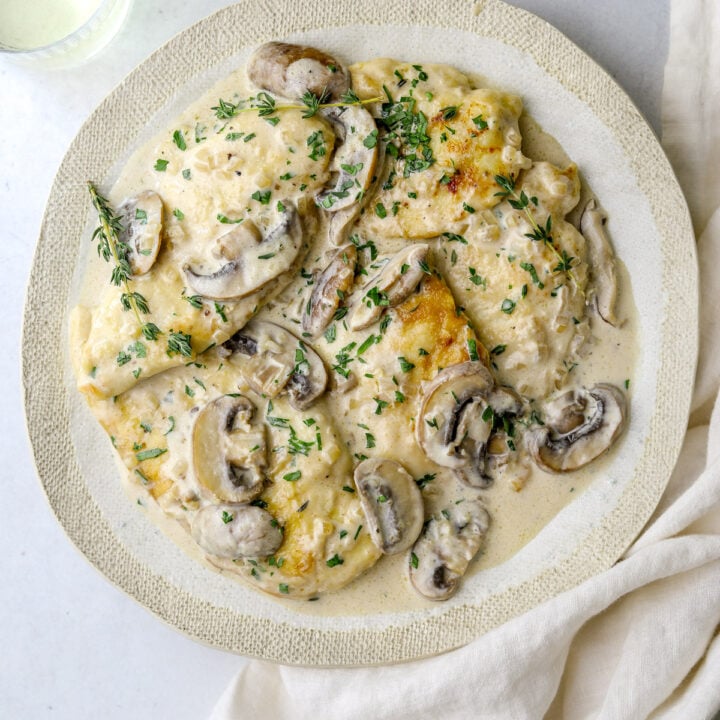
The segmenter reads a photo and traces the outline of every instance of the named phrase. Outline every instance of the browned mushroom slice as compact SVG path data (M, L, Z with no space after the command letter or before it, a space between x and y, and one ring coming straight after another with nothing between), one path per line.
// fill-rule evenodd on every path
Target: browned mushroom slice
M163 214L163 207L161 198L157 193L147 190L124 202L117 211L123 230L118 236L119 240L129 247L128 258L133 275L142 275L148 272L154 264L160 249Z
M599 384L589 389L579 388L564 393L554 400L547 403L544 408L544 426L530 431L526 438L527 446L536 464L547 472L565 472L575 470L587 464L609 449L621 433L624 426L626 414L626 401L622 392L611 384Z
M273 554L281 545L283 536L279 523L265 510L255 506L239 504L220 504L207 506L198 511L193 518L191 526L191 534L196 543L209 554L217 557L230 559L266 557Z
M410 579L415 589L426 598L433 600L445 600L455 592L470 563L479 550L489 527L490 517L480 500L468 498L457 504L453 504L432 517L426 524L422 533L413 548L410 558Z
M315 48L279 42L269 42L257 49L249 61L247 68L248 77L257 86L272 93L289 98L300 99L306 92L310 92L320 98L324 93L329 100L338 100L350 87L349 74L343 65L331 56Z
M327 211L334 212L345 210L354 205L359 207L375 175L378 155L378 145L368 148L364 141L377 129L375 120L365 108L356 105L325 109L322 116L332 123L338 141L330 167L332 186L324 190L317 198L318 204Z
M312 348L283 327L267 321L253 320L223 344L226 349L247 357L241 367L241 372L252 389L259 394L272 398L286 391L291 405L299 410L308 409L324 392L327 385L327 374L322 360Z
M388 459L374 458L362 461L357 467L354 476L359 498L363 508L372 540L383 554L395 554L407 550L416 540L422 528L424 517L424 510L421 492L413 478L399 463Z
M598 207L595 200L591 199L587 204L581 218L581 231L587 242L590 262L594 302L599 315L610 325L617 326L619 322L616 312L616 307L618 292L618 286L614 252L605 228L607 217L603 210Z
M327 266L315 281L312 293L302 320L302 329L313 337L317 337L327 326L331 321L340 304L341 300L348 294L353 283L357 258L357 253L355 245L349 243L338 250Z
M279 203L284 209L277 225L270 230L264 239L258 242L257 235L240 226L221 239L223 253L228 261L219 268L205 274L202 267L184 266L188 286L195 293L211 300L232 300L244 297L256 291L290 268L296 259L301 248L303 236L299 215L288 200Z
M428 270L426 262L430 248L424 244L413 244L396 253L379 273L362 288L360 300L356 303L349 320L349 325L352 330L362 330L378 320L386 308L395 306L403 302L416 288Z
M356 219L368 201L374 194L374 188L382 182L384 157L385 157L385 143L377 143L375 147L377 154L375 160L375 174L370 179L366 190L361 198L341 209L335 207L329 215L327 224L328 230L328 237L332 245L338 247L345 243Z
M256 416L255 405L246 397L241 395L236 397L224 395L211 402L202 409L196 418L193 430L193 464L197 481L222 501L237 502L248 502L258 496L263 489L267 462L264 426Z
M493 425L493 410L489 403L489 398L494 386L492 375L482 363L477 361L468 361L444 369L430 382L424 385L419 420L416 426L416 439L428 457L439 465L454 469L463 481L475 487L486 487L490 481L484 470L486 449Z

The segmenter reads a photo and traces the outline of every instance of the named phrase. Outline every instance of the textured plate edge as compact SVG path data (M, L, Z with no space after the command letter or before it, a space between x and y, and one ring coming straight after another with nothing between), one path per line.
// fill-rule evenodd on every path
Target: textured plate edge
M204 643L238 653L291 664L320 665L362 665L410 660L447 651L466 642L610 566L634 539L652 513L667 482L681 446L686 423L667 431L667 418L687 417L697 352L697 264L693 243L688 254L687 238L694 237L687 207L673 172L656 139L633 103L609 75L555 28L535 16L493 0L474 5L460 0L449 0L439 11L431 0L421 0L412 5L389 3L380 9L357 7L349 0L298 0L294 5L294 19L257 26L253 17L272 14L278 3L268 2L253 5L252 22L243 17L243 33L221 38L209 49L198 50L192 38L199 38L206 23L218 23L229 32L249 2L225 8L180 34L152 55L108 96L79 132L59 170L51 194L53 198L68 175L72 176L83 134L97 113L107 110L117 98L150 75L158 92L158 108L172 94L173 86L162 73L165 54L182 43L191 49L173 75L188 80L247 44L312 28L390 22L397 24L454 27L499 40L529 54L542 69L591 106L596 115L610 128L632 162L638 184L647 198L662 234L664 297L682 297L684 302L666 302L665 325L679 331L677 344L694 350L680 365L665 346L658 376L658 402L639 467L646 470L630 482L625 492L635 513L632 532L614 509L565 562L482 605L452 608L446 613L405 626L376 631L320 631L249 617L196 599L144 568L116 539L87 490L74 457L67 457L61 478L47 460L55 438L68 438L68 388L63 387L62 368L32 352L39 339L65 334L64 316L40 326L32 319L48 295L43 270L48 261L75 262L79 241L60 248L50 242L53 217L46 211L27 289L22 335L22 374L25 405L28 419L52 407L52 419L42 427L27 421L37 471L51 506L72 542L110 581L170 625ZM110 165L91 158L81 166L92 177L106 177ZM574 59L570 70L553 63L559 46ZM592 103L599 86L616 101L612 105ZM667 181L662 203L652 190L658 182L658 169ZM243 642L249 622L256 630L253 643ZM641 170L650 163L656 171L652 181ZM594 92L586 93L587 80L592 76L597 86ZM651 154L638 152L638 137ZM496 606L503 603L513 611L498 612ZM67 305L67 288L63 288L62 305ZM70 191L84 194L84 185ZM626 126L616 127L621 115Z

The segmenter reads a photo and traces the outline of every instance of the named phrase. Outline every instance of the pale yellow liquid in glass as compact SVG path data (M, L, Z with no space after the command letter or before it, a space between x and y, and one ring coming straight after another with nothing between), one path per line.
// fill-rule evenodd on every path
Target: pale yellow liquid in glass
M100 5L102 0L0 0L0 46L20 50L29 50L47 46L68 36L87 22Z

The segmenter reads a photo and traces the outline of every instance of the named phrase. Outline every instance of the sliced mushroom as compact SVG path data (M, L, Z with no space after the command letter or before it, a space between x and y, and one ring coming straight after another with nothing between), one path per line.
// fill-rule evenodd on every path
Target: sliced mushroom
M331 321L340 304L341 300L348 294L353 283L357 258L356 246L350 243L340 248L323 271L315 281L310 299L302 320L302 329L313 337L317 337L327 326Z
M273 554L281 545L283 536L280 526L270 513L263 509L251 505L233 504L208 505L197 512L192 520L191 533L196 543L208 553L217 557L230 559L266 557Z
M465 483L477 487L486 487L490 481L484 470L486 448L493 426L493 412L488 401L495 385L491 373L480 361L468 361L444 369L431 381L423 386L419 419L416 425L416 438L426 455L437 464L454 469Z
M589 389L581 388L568 391L545 405L545 426L529 431L526 437L526 444L533 459L539 467L549 472L565 472L575 470L585 465L609 449L623 429L626 415L626 401L622 392L611 384L599 384Z
M160 249L163 214L163 205L160 196L155 192L147 190L124 202L118 209L118 214L123 230L118 237L121 242L129 247L128 258L132 272L134 276L146 274L154 264Z
M394 554L408 550L417 538L423 526L424 514L422 495L412 476L398 463L392 460L380 458L371 458L360 463L355 470L354 476L359 498L364 511L371 537L376 546L385 554Z
M605 228L607 217L603 210L598 206L595 200L591 199L587 204L583 212L580 223L582 233L587 241L594 293L595 306L602 319L610 325L617 326L619 322L616 312L616 306L618 294L618 285L614 252Z
M321 359L309 345L281 326L265 321L253 320L224 343L224 347L249 358L242 365L242 372L249 385L259 394L272 398L286 391L291 405L299 410L307 410L324 392L327 385L327 373Z
M523 406L523 400L512 388L505 386L497 386L491 392L489 398L489 404L492 408L495 415L501 417L518 415L522 412Z
M290 268L296 259L301 248L303 236L299 214L289 201L285 200L280 205L285 208L281 214L279 223L269 231L265 238L258 242L256 235L241 226L231 231L221 241L222 253L229 261L209 274L203 274L202 269L184 265L187 283L192 291L210 300L235 300L253 293Z
M247 397L224 395L211 402L202 409L196 418L193 430L193 463L197 480L221 500L232 502L249 502L259 495L263 488L267 463L264 427L256 416L256 408Z
M379 273L362 288L362 294L349 319L349 325L352 330L363 330L378 320L386 308L395 306L403 302L417 287L427 270L426 260L430 249L426 244L413 244L396 253Z
M490 523L490 516L479 499L466 499L458 504L454 504L435 515L428 521L421 535L412 550L410 565L410 580L417 591L426 598L433 600L445 600L457 590L460 580L480 548Z
M354 205L359 206L375 175L378 155L378 143L369 148L365 145L365 141L377 127L374 119L364 107L354 105L325 109L322 114L333 126L337 140L330 168L331 174L331 186L318 195L317 200L318 205L330 212L345 210Z
M493 432L487 443L485 462L485 472L494 479L498 470L507 465L511 457L511 450L509 444L512 440L508 434L504 431Z
M382 182L383 174L382 167L384 163L385 151L385 144L378 142L376 146L375 174L370 180L369 184L362 198L342 209L334 208L327 219L328 237L332 245L338 247L346 242L355 220L374 193L374 187Z
M331 56L311 47L278 42L269 42L257 49L249 61L247 68L248 77L257 86L275 94L285 97L299 99L308 91L319 97L325 94L331 100L335 101L350 88L349 74L342 64Z

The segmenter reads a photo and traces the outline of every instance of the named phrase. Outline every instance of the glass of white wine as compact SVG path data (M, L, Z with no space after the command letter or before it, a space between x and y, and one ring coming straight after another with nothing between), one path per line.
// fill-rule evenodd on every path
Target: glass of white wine
M15 59L53 65L71 65L79 63L102 48L118 32L126 17L132 0L0 0L0 53L6 53Z

